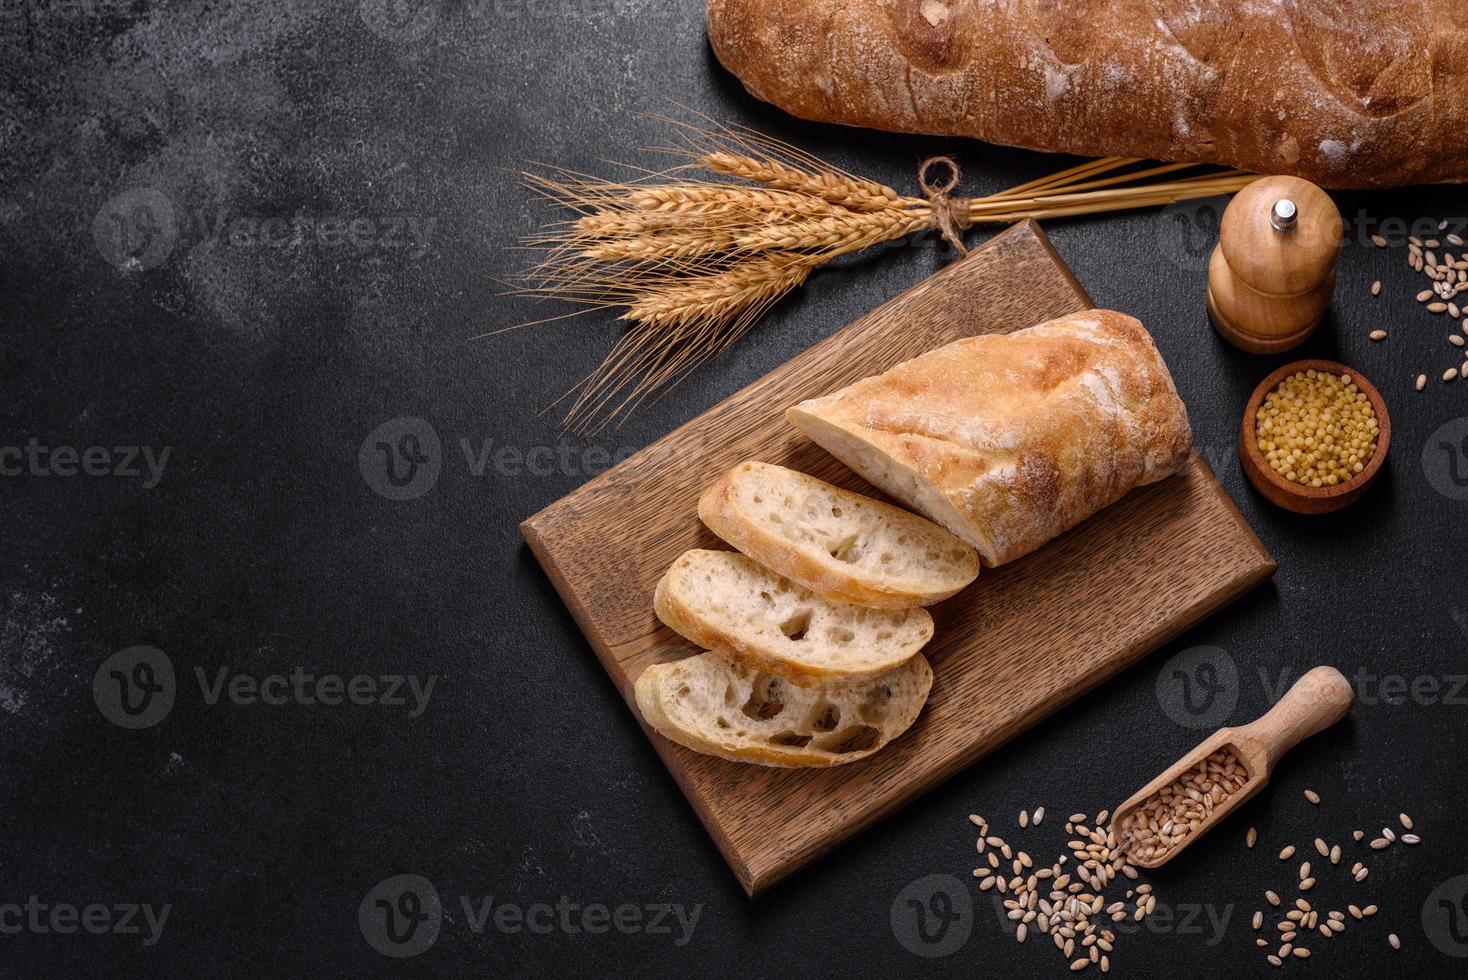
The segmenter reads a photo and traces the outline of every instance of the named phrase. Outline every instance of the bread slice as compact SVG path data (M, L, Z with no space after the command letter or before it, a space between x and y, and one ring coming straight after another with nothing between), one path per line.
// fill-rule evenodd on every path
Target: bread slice
M748 666L777 673L804 685L834 678L873 676L895 669L916 654L933 634L933 620L924 609L872 609L824 598L736 552L690 550L677 559L657 585L654 601L655 610L664 623L704 649L711 649Z
M933 604L961 590L978 576L980 567L976 550L938 525L899 508L836 487L808 475L776 465L747 460L731 470L703 492L698 505L699 516L710 529L747 556L824 597L884 609Z
M646 668L635 682L635 698L645 720L662 735L695 751L731 760L785 767L834 766L871 756L913 724L927 698L932 683L932 668L919 653L898 669L871 679L801 687L710 652Z

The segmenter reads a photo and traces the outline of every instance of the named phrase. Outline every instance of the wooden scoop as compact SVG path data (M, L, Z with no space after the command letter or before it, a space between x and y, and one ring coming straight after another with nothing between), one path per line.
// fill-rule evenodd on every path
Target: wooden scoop
M1265 715L1243 727L1220 729L1114 810L1110 829L1118 846L1126 847L1123 837L1124 817L1219 749L1230 748L1248 774L1245 784L1217 805L1190 834L1163 853L1144 860L1133 859L1130 863L1143 868L1159 868L1265 787L1274 766L1286 751L1347 715L1355 694L1344 676L1333 667L1322 666L1305 673Z

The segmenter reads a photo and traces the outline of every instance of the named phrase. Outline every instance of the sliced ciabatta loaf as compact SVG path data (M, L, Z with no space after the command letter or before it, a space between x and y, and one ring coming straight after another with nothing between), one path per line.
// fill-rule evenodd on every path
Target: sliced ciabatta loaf
M870 679L801 687L711 652L647 668L635 682L635 698L645 720L664 736L698 752L731 760L786 767L833 766L868 757L904 732L915 720L927 698L932 682L931 667L919 654L897 669Z
M899 508L836 487L808 475L775 465L749 460L733 468L705 491L698 504L698 515L710 529L747 556L822 596L860 605L885 608L901 608L936 603L965 587L978 576L980 566L976 550L938 525Z
M985 565L996 566L1026 555L1137 487L1173 475L1188 464L1193 446L1186 410L1151 336L1135 318L1114 311L1088 310L1011 333L975 336L958 340L828 395L799 403L786 413L792 423L875 486L932 519L976 547Z
M692 549L678 558L659 582L653 599L656 612L665 624L705 649L712 649L748 666L777 673L804 685L836 677L867 677L891 671L915 655L933 634L933 621L924 609L875 609L824 598L739 553Z

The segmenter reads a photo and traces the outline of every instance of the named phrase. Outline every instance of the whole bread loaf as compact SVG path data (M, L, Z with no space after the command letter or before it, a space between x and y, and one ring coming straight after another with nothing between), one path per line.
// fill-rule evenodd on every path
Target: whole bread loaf
M1011 333L961 339L826 396L801 402L786 413L791 422L864 478L975 546L985 565L996 566L1029 553L1136 488L1174 474L1189 460L1192 446L1188 417L1166 366L1146 330L1135 318L1114 311L1089 310Z
M708 0L708 32L715 53L752 94L802 118L906 132L975 137L997 143L1092 156L1114 155L1224 164L1255 172L1294 174L1330 187L1370 187L1468 179L1468 5L1459 0Z

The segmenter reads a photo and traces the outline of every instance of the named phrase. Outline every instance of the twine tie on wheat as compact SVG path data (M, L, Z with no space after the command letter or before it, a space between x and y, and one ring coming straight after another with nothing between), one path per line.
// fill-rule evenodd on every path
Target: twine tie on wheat
M962 232L973 226L969 198L950 194L959 182L961 174L959 166L953 158L945 155L932 157L924 161L919 168L918 177L920 187L932 210L931 226L940 232L943 238L964 258L969 254L962 240ZM929 182L928 175L929 168L939 164L949 167L949 175L947 181L940 185Z

